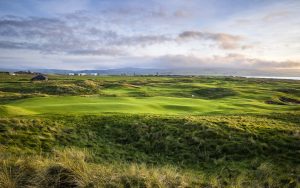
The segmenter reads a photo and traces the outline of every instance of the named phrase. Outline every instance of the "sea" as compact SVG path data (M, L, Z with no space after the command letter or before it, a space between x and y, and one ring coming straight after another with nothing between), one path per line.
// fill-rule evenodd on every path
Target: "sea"
M251 78L260 78L275 79L283 79L296 80L300 80L300 77L285 77L271 76L244 76L242 77Z

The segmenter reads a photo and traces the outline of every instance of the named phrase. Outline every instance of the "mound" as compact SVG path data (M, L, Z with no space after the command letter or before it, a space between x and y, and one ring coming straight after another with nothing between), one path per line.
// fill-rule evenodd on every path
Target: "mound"
M265 101L266 104L283 105L294 104L300 104L300 101L297 99L284 96L280 96L282 97L278 97L270 100Z
M133 97L149 97L152 95L148 93L148 92L140 90L141 91L132 91L128 92L128 94L126 95Z
M4 87L0 87L0 91L5 92L12 92L22 94L38 94L59 95L73 95L90 94L94 94L98 92L98 86L95 82L88 80L84 80L86 81L66 82L49 81L46 83L47 82L23 83L14 83Z
M283 102L295 104L300 104L300 101L296 99L287 97L280 97L279 100Z
M194 90L193 92L197 97L207 99L218 99L226 97L233 96L237 95L237 94L234 90L227 88L201 88L203 89Z
M298 96L300 96L300 90L299 89L289 88L283 88L275 90L283 93L290 94Z
M7 116L12 115L16 116L21 115L30 115L35 114L35 113L29 110L24 109L20 107L11 106L7 105L0 105L0 116Z
M278 101L272 100L268 100L264 102L267 104L271 104L278 105L287 105L285 103Z

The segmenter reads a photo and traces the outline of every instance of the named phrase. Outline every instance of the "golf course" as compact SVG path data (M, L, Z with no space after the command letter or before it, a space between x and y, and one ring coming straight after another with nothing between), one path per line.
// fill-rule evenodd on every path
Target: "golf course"
M28 74L12 75L0 74L0 187L207 187L300 187L300 80L289 80L212 76L82 76L48 75L48 81L31 81L32 75Z
M13 100L1 105L2 113L15 115L48 114L93 114L106 113L155 114L170 114L177 115L181 114L192 115L219 114L238 114L283 112L291 112L299 110L299 81L279 81L259 79L225 78L229 81L222 80L222 78L181 78L131 77L127 83L127 77L108 77L92 78L85 80L77 80L71 77L54 77L54 79L46 83L22 82L12 83L3 81L1 85L1 95L5 99L10 97L21 98L18 100ZM243 85L238 85L240 81ZM32 98L31 95L37 95Z

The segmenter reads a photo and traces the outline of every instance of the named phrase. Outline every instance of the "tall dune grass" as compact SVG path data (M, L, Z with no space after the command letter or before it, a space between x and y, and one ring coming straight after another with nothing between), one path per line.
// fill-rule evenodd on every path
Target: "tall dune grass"
M40 155L19 157L12 155L2 155L0 162L0 187L7 188L32 187L39 188L97 187L129 187L137 187L150 188L154 187L163 188L188 187L204 187L208 188L219 187L275 187L295 187L300 186L296 179L283 179L278 177L275 166L268 162L259 163L257 169L239 172L233 169L224 167L218 172L207 173L201 172L194 173L186 170L179 170L171 166L163 166L157 167L144 164L128 163L93 163L93 155L86 150L81 150L73 148L66 148L62 150L55 150L48 156L38 156Z

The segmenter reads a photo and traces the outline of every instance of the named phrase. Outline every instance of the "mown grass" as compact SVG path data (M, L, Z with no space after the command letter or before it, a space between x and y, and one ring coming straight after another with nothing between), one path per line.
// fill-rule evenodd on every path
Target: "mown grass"
M275 111L280 112L293 112L300 109L299 105L295 103L285 102L280 101L279 98L271 100L273 101L277 100L284 105L280 105L263 101L259 101L250 99L232 98L227 98L215 100L208 99L208 100L197 98L162 97L114 97L92 96L50 96L46 97L36 97L13 101L11 101L7 104L2 105L3 107L24 109L24 111L31 111L37 114L96 114L108 112L113 113L118 112L116 113L149 114L184 114L188 115L211 114L239 114L260 113L262 114L271 113Z

